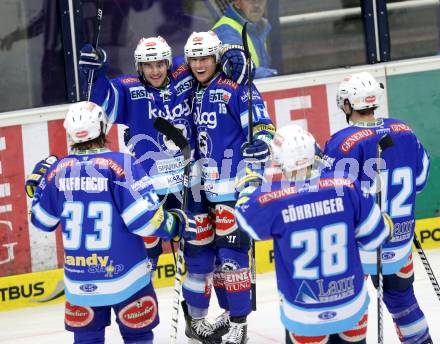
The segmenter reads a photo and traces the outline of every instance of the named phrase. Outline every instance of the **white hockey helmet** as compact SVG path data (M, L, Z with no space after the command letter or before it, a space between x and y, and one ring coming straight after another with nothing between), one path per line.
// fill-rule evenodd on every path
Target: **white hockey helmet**
M278 129L272 142L271 145L274 160L278 163L283 170L288 172L306 168L314 163L315 155L315 139L310 133L299 126L294 124L291 124Z
M220 52L222 47L222 43L214 31L209 31L205 32L193 32L189 37L184 47L185 59L188 63L188 58L192 57L215 56L215 62L218 63L220 62Z
M172 52L171 48L165 40L160 36L156 36L158 37L141 38L134 52L135 65L138 72L140 71L140 62L149 62L165 60L168 61L168 66L171 67L172 63Z
M350 103L353 110L361 110L378 107L383 93L384 92L383 85L377 82L375 78L369 72L361 72L346 76L339 86L337 94L337 104L340 109L344 111L344 102L347 98Z
M87 142L98 137L103 133L105 134L106 132L108 120L105 111L98 105L92 102L83 101L70 105L64 121L64 126L71 140L75 143Z

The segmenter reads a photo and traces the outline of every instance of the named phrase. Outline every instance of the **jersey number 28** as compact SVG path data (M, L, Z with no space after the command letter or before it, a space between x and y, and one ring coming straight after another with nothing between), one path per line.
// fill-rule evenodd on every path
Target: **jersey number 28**
M293 276L294 279L317 279L321 277L328 277L344 273L347 268L347 227L345 223L336 223L322 227L320 231L314 228L291 233L290 244L291 248L303 249L303 253L295 259L293 263L294 267ZM316 258L320 265L315 262Z

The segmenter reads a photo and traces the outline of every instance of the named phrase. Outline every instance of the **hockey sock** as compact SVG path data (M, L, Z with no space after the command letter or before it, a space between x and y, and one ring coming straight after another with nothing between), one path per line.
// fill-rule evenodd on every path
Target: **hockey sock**
M212 274L203 274L189 273L185 280L183 284L183 295L188 305L190 315L195 316L190 312L193 310L197 313L204 313L200 310L206 309L206 313L209 306L211 292L212 280Z
M428 325L424 315L419 306L415 297L413 288L412 286L403 291L384 290L384 302L386 305L393 318L398 336L402 343L420 343L430 338Z

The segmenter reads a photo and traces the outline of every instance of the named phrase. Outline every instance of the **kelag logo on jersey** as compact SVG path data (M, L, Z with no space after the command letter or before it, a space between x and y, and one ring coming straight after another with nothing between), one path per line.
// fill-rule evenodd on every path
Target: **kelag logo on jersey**
M148 102L148 115L150 120L159 117L161 117L169 121L172 121L177 118L190 116L191 112L190 107L188 103L188 99L185 99L183 102L178 104L170 109L170 105L164 105L164 111L152 106L151 102Z
M185 78L177 83L174 87L175 91L176 89L177 96L181 95L183 93L188 90L192 88L194 83L194 78L191 76L189 76Z
M214 103L222 102L223 103L229 103L229 101L231 97L231 93L221 89L218 89L214 90L210 90L209 93L209 102Z
M195 114L195 118L194 121L196 125L201 126L205 126L210 129L213 129L217 127L217 116L215 112L201 112L200 114L200 109L198 108Z

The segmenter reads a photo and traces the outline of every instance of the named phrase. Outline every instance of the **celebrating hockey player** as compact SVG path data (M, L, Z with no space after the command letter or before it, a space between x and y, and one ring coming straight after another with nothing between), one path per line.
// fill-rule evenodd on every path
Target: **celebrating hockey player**
M234 180L238 170L245 167L242 155L249 159L266 161L270 153L267 142L271 139L274 130L262 99L256 88L252 87L252 94L248 95L248 87L240 85L229 79L220 69L220 53L222 44L214 32L208 32L194 32L189 38L185 46L185 58L197 82L193 110L197 141L197 149L202 161L202 179L207 200L207 209L205 214L198 214L199 222L204 223L203 232L198 233L197 239L185 243L185 258L188 274L183 284L183 294L186 301L183 306L187 323L186 335L203 343L214 343L221 342L220 336L227 334L225 342L229 344L247 342L247 325L246 318L251 310L250 283L248 250L250 241L248 236L239 230L234 216L234 206L237 198ZM225 311L212 326L206 319L212 282L215 288L220 305ZM254 128L254 145L246 145L248 126L248 96L253 97ZM213 275L214 261L216 266Z
M105 327L110 325L111 309L115 312L117 321L124 343L153 343L153 329L159 322L157 301L147 263L148 257L141 237L154 235L168 240L177 233L188 239L195 238L196 228L194 220L180 209L164 211L148 177L140 164L135 164L133 156L105 149L106 137L107 115L100 106L90 102L82 102L71 105L63 122L72 144L71 154L61 160L50 157L38 163L26 184L28 195L33 197L31 220L36 227L46 232L52 232L61 224L64 249L64 282L67 301L65 307L65 328L74 333L74 343L104 343Z
M253 238L259 240L273 238L276 273L278 289L281 299L281 319L286 331L286 343L339 343L366 343L368 296L366 283L360 262L359 247L372 250L388 238L391 223L385 225L379 208L371 195L363 193L358 182L341 176L337 178L329 172L323 173L314 167L315 155L315 140L312 135L296 125L289 125L277 130L272 143L273 160L282 167L284 180L272 182L268 191L261 175L252 171L239 181L238 186L242 191L236 205L236 215L239 226Z
M193 139L193 123L190 107L190 96L193 92L195 83L194 79L186 63L179 63L179 57L173 60L171 48L163 38L159 37L141 38L134 52L134 60L138 76L130 76L124 75L110 80L106 76L108 65L105 52L101 49L95 50L90 43L81 48L79 67L87 75L90 70L95 70L95 79L92 90L91 100L102 106L109 116L111 122L127 125L129 129L126 133L126 144L133 146L134 154L152 180L155 191L164 202L165 208L179 207L179 201L174 195L181 190L184 164L182 152L169 140L153 128L154 118L163 117L181 130L191 143ZM247 72L244 55L241 49L236 47L222 51L222 65L232 78L239 82L246 83L247 79ZM154 267L161 252L162 248L159 238L146 238L145 243Z
M393 240L386 242L383 247L382 261L384 301L394 321L401 343L431 343L428 325L415 297L413 287L414 275L411 251L415 224L415 205L416 193L422 191L427 181L429 166L429 155L409 126L397 119L375 118L374 112L379 105L383 90L383 85L379 84L371 74L363 72L347 76L339 87L337 95L337 105L345 114L347 119L352 125L335 133L327 143L324 152L324 157L335 169L337 173L346 166L351 168L350 173L356 175L360 182L370 187L375 172L371 167L376 158L376 149L378 141L385 133L389 134L395 144L381 154L387 168L382 173L382 198L383 210L388 212L395 224L396 232ZM372 275L373 282L377 285L376 251L361 250L361 258L366 272ZM370 189L375 190L374 184Z

